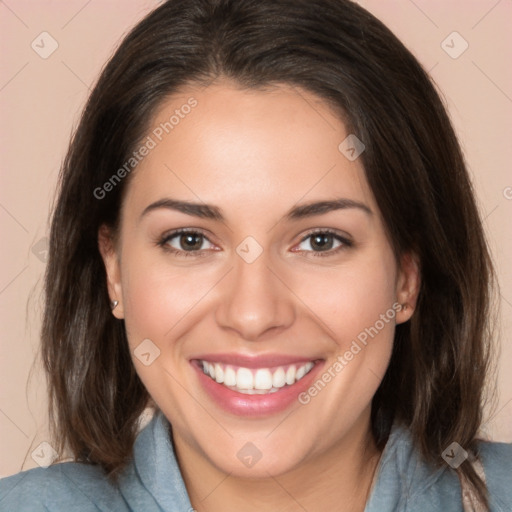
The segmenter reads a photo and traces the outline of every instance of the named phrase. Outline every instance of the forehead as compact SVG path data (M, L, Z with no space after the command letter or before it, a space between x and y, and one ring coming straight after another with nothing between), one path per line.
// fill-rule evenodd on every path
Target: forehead
M294 87L283 85L264 90L242 89L230 83L224 82L206 87L189 87L167 99L160 107L151 122L145 140L151 148L138 165L128 188L126 201L140 211L147 203L168 195L194 201L199 199L236 213L254 207L253 213L288 208L297 202L344 197L364 202L375 209L374 200L365 178L360 158L351 162L340 148L340 144L350 135L340 117L321 99L309 92Z

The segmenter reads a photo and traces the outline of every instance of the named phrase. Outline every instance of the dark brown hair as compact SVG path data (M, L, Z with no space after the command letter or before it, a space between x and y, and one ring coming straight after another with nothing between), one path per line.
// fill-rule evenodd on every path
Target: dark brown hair
M412 250L419 258L422 281L416 311L409 322L397 326L391 363L372 403L372 429L379 447L385 444L393 419L406 424L425 459L440 467L442 451L455 440L467 450L477 450L475 439L480 424L484 381L488 369L489 303L493 271L463 156L446 111L430 78L403 44L379 20L349 0L170 0L148 15L130 32L106 66L90 96L61 171L59 194L52 220L49 257L45 285L46 301L41 349L49 381L51 420L60 450L71 450L76 460L99 464L114 479L130 460L139 416L150 399L131 361L123 322L111 316L105 270L97 245L98 231L102 223L117 228L122 195L130 180L126 178L99 199L95 193L123 165L150 128L152 116L166 98L188 84L207 84L223 76L248 89L286 83L315 93L341 113L351 132L364 142L363 165L397 257ZM458 471L467 477L485 502L486 488L470 464L464 462Z

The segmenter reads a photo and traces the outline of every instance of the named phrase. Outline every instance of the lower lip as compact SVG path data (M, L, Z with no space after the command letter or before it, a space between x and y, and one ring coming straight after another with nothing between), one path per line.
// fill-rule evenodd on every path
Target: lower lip
M284 411L293 403L298 401L298 396L308 388L314 380L324 362L318 361L307 375L291 386L286 386L275 392L259 395L250 395L234 391L221 384L218 383L205 374L198 364L192 362L192 365L198 373L199 380L202 386L214 402L225 410L233 414L241 416L259 417L275 414Z

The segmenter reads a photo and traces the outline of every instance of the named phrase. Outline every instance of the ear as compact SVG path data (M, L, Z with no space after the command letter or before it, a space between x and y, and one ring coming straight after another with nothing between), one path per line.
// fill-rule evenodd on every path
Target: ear
M123 319L124 315L122 295L121 274L120 270L119 257L112 231L108 226L102 225L98 232L98 247L105 266L107 277L107 284L110 301L117 301L118 303L112 310L112 314L119 319Z
M402 255L400 259L400 265L397 278L396 291L397 302L403 307L396 313L396 323L399 324L408 321L414 313L419 293L421 281L419 259L415 253L409 252Z

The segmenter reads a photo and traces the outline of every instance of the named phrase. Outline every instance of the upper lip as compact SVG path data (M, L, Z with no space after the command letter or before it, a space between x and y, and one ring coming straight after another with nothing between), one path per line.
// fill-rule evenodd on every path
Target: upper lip
M236 366L248 368L269 368L273 367L304 363L321 359L317 357L304 357L282 354L272 354L250 355L235 353L216 353L214 354L204 354L191 358L191 360L199 360L214 363L216 362Z

